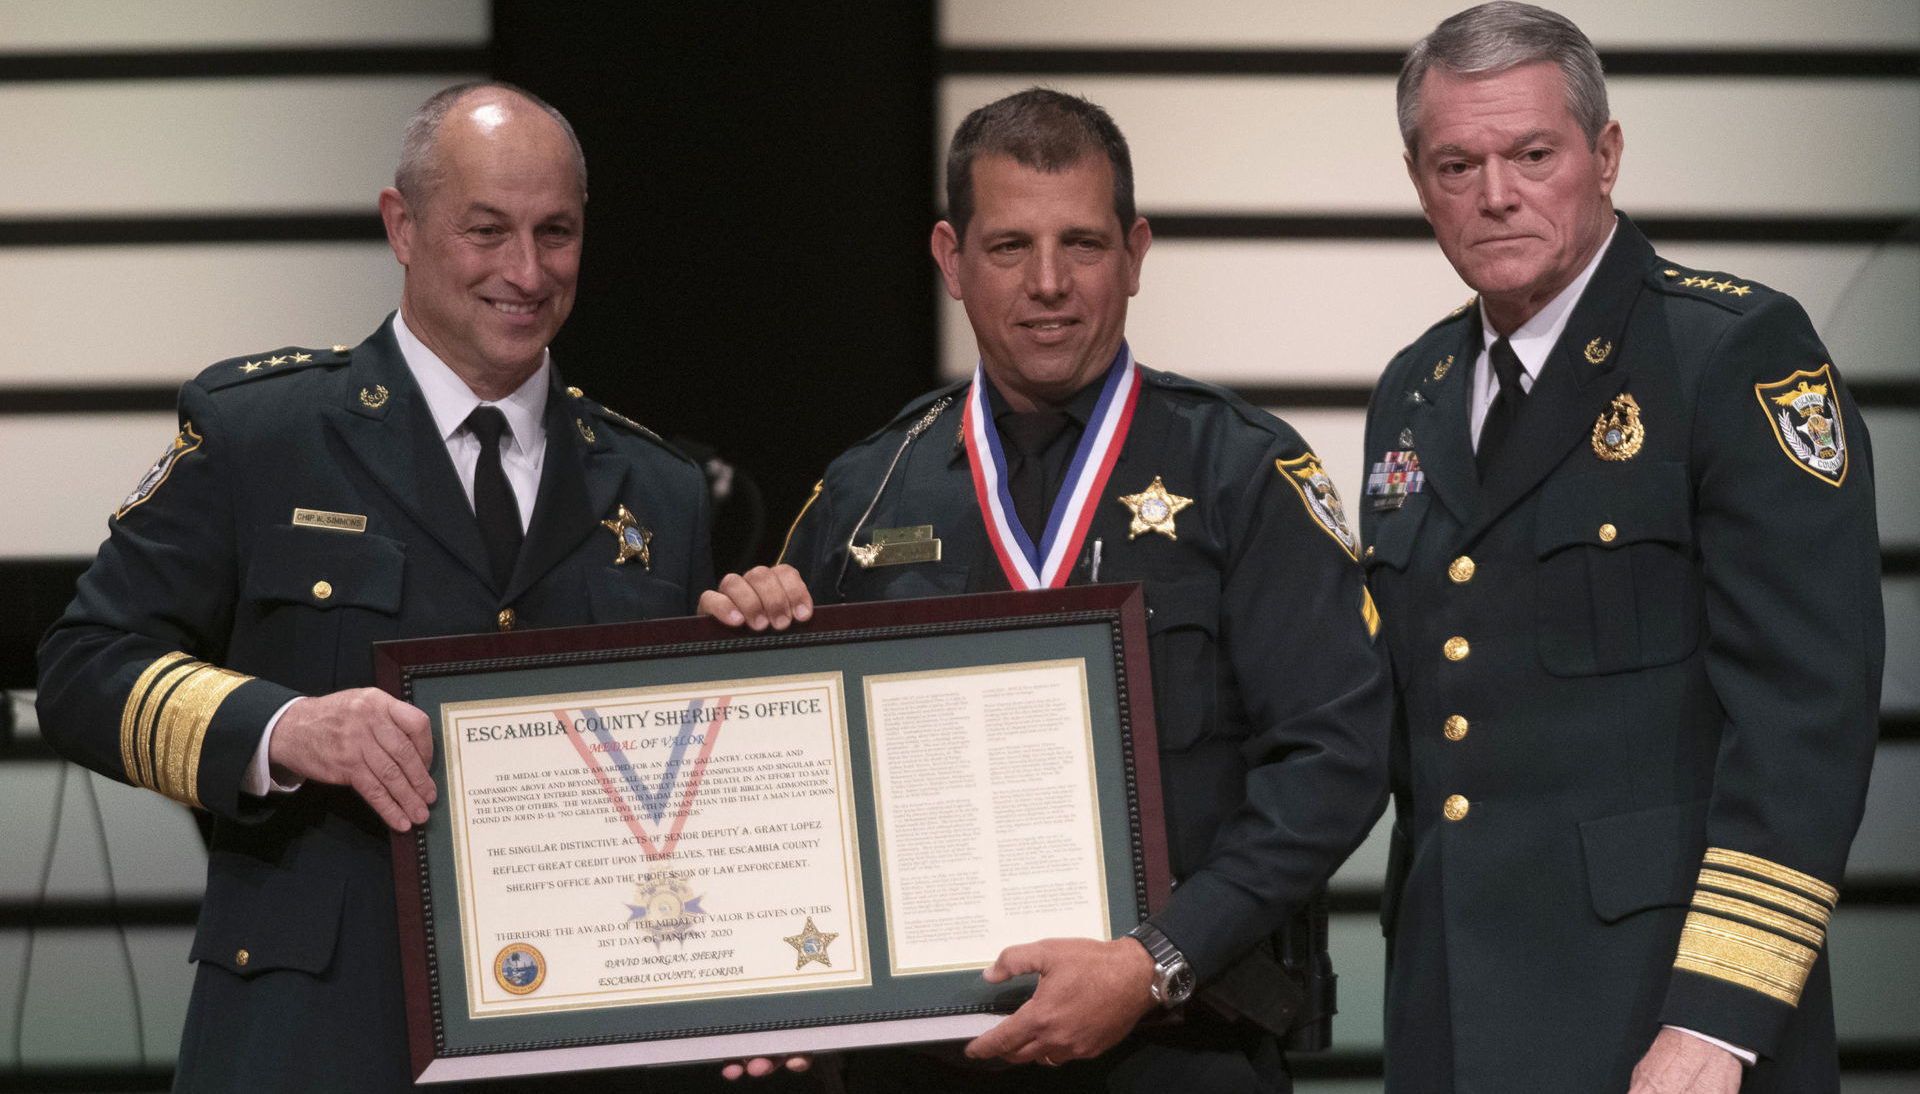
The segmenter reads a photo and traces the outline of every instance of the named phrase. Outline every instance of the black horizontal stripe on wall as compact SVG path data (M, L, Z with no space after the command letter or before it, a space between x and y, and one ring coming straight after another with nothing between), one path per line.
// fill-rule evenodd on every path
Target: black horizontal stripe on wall
M170 1067L99 1068L33 1067L0 1071L0 1094L102 1094L126 1092L165 1092L172 1088L174 1069Z
M40 52L0 52L0 83L17 82L342 76L395 76L481 74L492 70L491 50L482 46L333 46L306 48Z
M1634 216L1634 223L1657 244L1673 242L1859 244L1877 245L1890 243L1920 245L1920 231L1914 230L1920 211L1907 216ZM1409 214L1299 214L1146 212L1156 239L1220 240L1321 239L1432 240L1432 229L1421 216Z
M1234 49L1230 48L1085 48L953 47L940 50L936 61L942 76L1034 75L1039 76L1397 76L1405 50L1358 48L1301 49L1297 48ZM1757 50L1691 49L1645 50L1603 50L1599 51L1608 76L1720 77L1912 78L1920 75L1920 51L1861 49Z
M315 211L262 214L114 216L49 218L17 217L0 218L0 247L319 242L356 242L385 240L385 231L378 213L370 209L363 211Z
M172 411L176 404L178 385L134 385L124 386L0 387L0 415L22 415Z
M0 930L40 927L80 928L125 926L140 927L193 926L198 920L200 900L195 898L92 900L69 898L51 899L41 902L14 899L0 900Z

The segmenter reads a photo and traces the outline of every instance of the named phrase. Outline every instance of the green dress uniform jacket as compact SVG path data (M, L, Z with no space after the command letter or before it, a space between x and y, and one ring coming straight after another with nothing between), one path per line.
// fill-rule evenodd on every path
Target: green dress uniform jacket
M388 323L353 350L288 350L215 364L179 393L179 437L110 523L110 535L40 649L39 714L45 737L67 759L215 814L206 891L191 956L199 965L178 1063L176 1090L382 1091L410 1088L388 829L351 789L310 783L290 795L243 795L240 781L268 720L287 700L373 684L373 641L688 614L712 577L702 473L647 432L553 379L546 412L547 450L531 523L507 589L494 590L475 517ZM649 561L616 565L617 536L601 523L624 505L652 535Z
M1467 307L1431 329L1390 363L1369 408L1366 449L1376 472L1361 503L1369 582L1384 620L1400 704L1394 739L1395 836L1383 923L1389 942L1387 1073L1389 1091L1620 1093L1662 1023L1688 1028L1759 1053L1744 1091L1837 1090L1833 1016L1823 935L1863 803L1876 737L1884 640L1871 459L1864 423L1798 304L1766 287L1667 263L1624 217L1525 404L1497 463L1480 482L1469 437L1470 372L1482 345L1478 307ZM1425 481L1403 493L1390 479L1416 466Z
M1100 582L1143 581L1169 852L1177 889L1152 919L1186 955L1203 987L1279 928L1357 846L1384 809L1389 690L1384 654L1372 640L1375 620L1337 503L1305 442L1286 424L1217 388L1142 367L1142 385L1131 427L1067 583L1088 584L1097 542ZM1008 589L979 510L961 431L964 383L919 398L884 428L834 461L790 533L783 553L821 603L935 596ZM1128 1059L1128 1043L1107 1053L1102 1066L1141 1068L1114 1088L1255 1091L1286 1082L1276 1047L1257 1038L1232 1042L1268 1062L1249 1073L1246 1054L1224 1071ZM849 557L848 546L869 546L874 529L922 526L943 542L941 561L863 568ZM1158 476L1168 493L1192 499L1173 514L1173 534L1130 531L1134 514L1118 497L1146 491ZM1071 1068L1043 1073L1059 1090L1074 1077Z

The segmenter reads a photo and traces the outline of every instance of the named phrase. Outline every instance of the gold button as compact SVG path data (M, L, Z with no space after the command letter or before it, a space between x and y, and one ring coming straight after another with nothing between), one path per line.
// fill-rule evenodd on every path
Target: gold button
M502 632L511 631L514 627L516 619L514 608L501 609L497 616L497 629Z
M1448 569L1449 576L1454 583L1461 584L1471 581L1476 569L1476 565L1470 557L1463 555L1453 560Z
M236 954L235 959L236 964L242 966L247 965L250 959L250 954L248 950L244 949L239 949Z
M1455 636L1447 640L1442 648L1446 659L1457 662L1463 660L1469 655L1470 649L1468 641L1464 637Z
M1443 807L1443 814L1448 821L1460 821L1468 815L1470 808L1469 802L1463 796L1455 794L1448 797L1445 801Z
M329 582L323 580L315 583L312 588L312 593L315 598L321 600L329 599L332 594L333 589Z
M1467 735L1469 728L1469 721L1462 716L1456 714L1448 717L1444 724L1444 734L1447 739L1453 741L1460 741Z
M1371 558L1375 555L1375 549L1373 545L1366 546L1364 553L1364 557Z
M1619 532L1613 523L1606 523L1601 525L1598 531L1599 539L1603 542L1609 543L1615 540Z

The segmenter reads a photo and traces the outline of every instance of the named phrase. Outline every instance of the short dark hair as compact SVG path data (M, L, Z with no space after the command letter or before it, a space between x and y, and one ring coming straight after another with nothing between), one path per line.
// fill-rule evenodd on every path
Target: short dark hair
M974 211L972 167L978 157L1004 154L1027 168L1056 173L1095 153L1104 154L1112 168L1114 209L1124 236L1136 218L1130 153L1125 138L1105 110L1085 98L1042 87L1033 87L980 107L968 115L956 129L949 148L946 172L948 220L961 244Z
M410 116L403 137L401 157L395 173L395 188L411 202L422 201L440 181L441 167L434 148L442 124L461 99L474 92L491 89L501 90L520 97L553 119L563 131L571 147L573 163L583 198L587 190L587 173L583 150L572 126L560 111L526 89L504 81L481 80L460 83L441 90L428 99Z
M1463 75L1495 73L1526 64L1551 61L1563 74L1568 108L1593 148L1610 117L1602 64L1589 38L1570 20L1556 12L1515 0L1493 0L1449 17L1413 46L1404 60L1397 84L1398 121L1406 150L1417 155L1421 84L1430 68Z

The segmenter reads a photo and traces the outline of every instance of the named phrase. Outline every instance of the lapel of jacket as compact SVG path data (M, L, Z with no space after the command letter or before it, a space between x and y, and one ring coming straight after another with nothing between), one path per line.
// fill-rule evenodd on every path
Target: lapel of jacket
M588 441L557 368L551 369L546 415L546 456L533 515L504 599L510 602L539 581L570 554L585 536L602 529L602 516L609 517L627 477L628 465L603 434L608 427L593 431L594 440ZM635 519L644 527L657 528L660 514L634 512ZM606 551L609 562L618 554L616 546L610 538Z
M1482 344L1481 325L1476 304L1472 318L1461 324L1454 340L1434 347L1431 362L1414 362L1418 371L1403 398L1410 403L1406 414L1427 486L1462 526L1472 523L1481 511L1481 491L1471 439L1472 370ZM1398 447L1397 438L1388 438L1387 445Z
M390 320L353 350L345 404L322 408L322 414L347 449L397 506L462 564L488 583L490 571L474 515L433 419L392 334Z
M1576 444L1589 438L1593 424L1626 382L1626 369L1621 366L1625 326L1654 255L1651 246L1624 216L1620 216L1614 240L1573 311L1525 403L1503 455L1484 484L1484 505L1479 520L1466 532L1470 538L1506 512L1553 470Z

